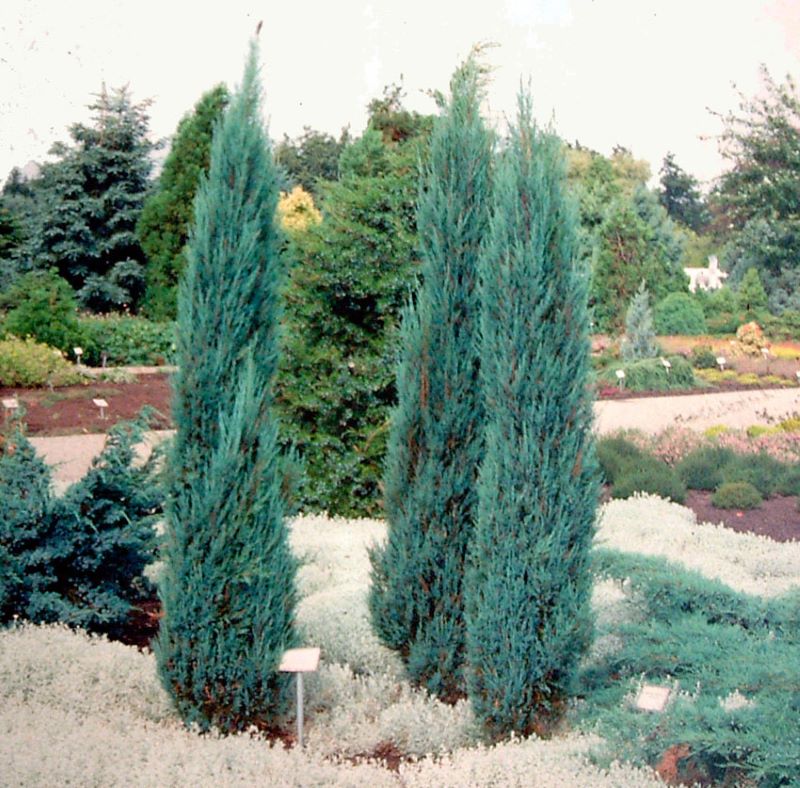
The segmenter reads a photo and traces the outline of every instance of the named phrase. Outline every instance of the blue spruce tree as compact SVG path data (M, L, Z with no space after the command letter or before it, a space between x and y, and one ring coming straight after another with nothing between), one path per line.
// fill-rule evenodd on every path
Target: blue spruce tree
M156 651L162 681L186 721L223 730L270 726L283 706L286 682L276 670L283 650L294 645L295 561L289 548L284 517L276 420L273 414L273 387L278 358L279 292L281 277L274 213L277 202L277 175L261 119L256 45L252 45L242 83L214 134L209 172L199 188L188 248L188 269L178 294L178 370L174 383L174 418L177 432L170 464L170 489L166 537L166 570L159 589L165 611Z
M559 139L536 128L532 122L529 98L521 97L518 121L497 171L491 231L481 266L481 379L487 416L485 457L481 467L476 528L470 548L466 582L468 686L473 708L493 739L513 732L528 735L561 708L579 659L590 637L588 560L598 490L591 429L592 403L588 393L589 353L586 274L576 265L576 214L566 195L565 171Z
M383 642L403 656L411 680L445 700L454 700L465 693L463 670L465 635L463 596L464 561L475 515L477 470L482 453L483 412L479 390L476 336L478 315L477 270L480 245L488 229L492 137L479 113L486 75L473 54L451 78L451 97L434 126L429 160L419 198L418 213L423 283L413 306L404 313L400 339L401 355L397 378L398 400L388 443L385 477L385 508L389 531L387 543L372 553L373 574L369 602L374 628Z

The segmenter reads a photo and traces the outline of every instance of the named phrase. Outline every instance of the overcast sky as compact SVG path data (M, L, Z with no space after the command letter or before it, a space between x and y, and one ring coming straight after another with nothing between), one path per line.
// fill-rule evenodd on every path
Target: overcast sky
M738 106L735 84L749 97L759 91L759 64L764 62L774 77L800 77L800 2L796 0L498 0L494 3L459 0L323 0L309 2L227 0L206 11L196 3L110 0L1 0L0 5L0 180L16 165L45 160L51 143L68 139L67 125L89 119L86 106L104 81L110 88L129 83L135 101L149 97L152 137L168 137L202 93L221 80L233 87L241 77L248 40L262 19L261 48L266 110L272 139L298 135L304 126L337 134L347 124L355 134L364 128L366 103L402 75L409 107L431 113L434 107L424 90L445 89L452 71L477 41L497 42L486 58L494 68L487 111L497 119L512 114L520 79L531 80L537 117L554 121L559 134L607 154L619 143L648 161L656 174L666 151L673 151L680 166L705 182L724 170L713 137L722 127L707 108L725 112Z

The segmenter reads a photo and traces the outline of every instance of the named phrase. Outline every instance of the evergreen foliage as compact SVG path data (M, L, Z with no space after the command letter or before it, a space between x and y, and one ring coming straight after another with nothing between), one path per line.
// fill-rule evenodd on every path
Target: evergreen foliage
M718 214L717 223L730 240L723 256L732 284L737 283L751 266L758 269L774 311L799 308L800 262L800 95L793 79L789 76L781 83L775 81L766 68L762 67L763 88L755 99L740 94L739 111L718 116L723 123L723 132L720 137L720 152L732 165L721 178L712 196Z
M698 233L708 221L708 214L699 191L697 180L686 172L677 164L673 153L669 152L664 158L660 172L660 187L658 195L660 202L671 218Z
M688 293L676 292L668 295L656 304L653 311L653 320L656 333L662 336L669 335L701 335L707 332L706 322L702 307L694 297Z
M749 316L754 317L767 310L767 296L759 275L757 268L753 267L747 270L739 285L736 295L738 308Z
M338 175L338 165L340 155L350 142L349 129L343 129L338 140L329 134L314 130L306 126L302 134L293 140L286 135L275 149L275 162L284 169L292 185L298 185L318 199L322 194L323 182L336 180Z
M556 135L534 127L529 98L520 96L518 122L496 177L492 226L481 269L481 381L486 410L486 446L478 490L479 505L466 582L468 688L473 708L493 738L545 729L547 719L559 715L591 632L589 602L591 583L588 562L598 490L598 474L591 432L592 405L586 384L590 372L586 274L576 258L576 211L567 196L562 147Z
M72 288L54 270L46 271L31 271L21 276L0 298L0 309L7 310L2 326L5 331L18 337L32 337L38 342L69 353L75 345L81 345L81 332L77 316L77 306Z
M655 331L653 325L653 316L649 301L649 295L645 281L643 279L639 287L629 305L626 315L625 335L622 342L621 351L624 360L630 362L653 357L658 355L659 349L655 341Z
M155 190L144 203L137 225L137 234L147 258L146 290L142 307L148 316L157 320L175 319L178 281L185 268L184 250L193 216L193 203L201 175L207 172L214 124L218 123L229 97L225 85L217 85L200 98L191 114L185 115L180 122Z
M44 165L36 189L36 204L30 224L30 236L23 251L29 266L40 268L55 267L77 292L77 298L82 306L98 311L109 311L136 306L144 288L144 256L134 231L149 183L152 166L150 154L154 146L147 138L148 127L147 102L133 104L127 87L108 92L104 87L91 107L94 113L93 125L73 124L70 129L73 147L58 142L51 150L58 160Z
M117 635L134 605L151 594L149 583L143 576L143 568L153 561L156 543L154 526L164 497L155 475L156 455L143 465L135 463L134 445L142 440L147 418L145 414L137 422L117 424L109 433L106 446L86 476L70 487L62 498L49 498L50 472L19 430L6 436L0 457L0 491L4 505L0 518L0 543L9 561L11 593L7 593L2 613L4 622L13 614L37 622L61 622L96 632Z
M465 627L463 593L464 566L476 512L476 479L483 448L483 409L479 389L477 347L478 298L477 273L479 250L488 229L492 137L479 113L486 77L474 51L451 78L451 96L434 125L428 164L420 194L417 221L420 238L423 281L414 305L404 312L400 339L401 355L397 376L398 405L391 423L385 474L385 510L388 523L388 542L372 553L372 581L369 602L373 625L381 640L404 658L410 679L444 700L452 700L464 694Z
M664 210L641 192L638 200L618 200L608 207L605 217L594 233L592 283L590 296L593 307L593 316L598 328L607 331L615 331L622 327L625 315L622 307L634 296L636 287L644 280L656 299L664 298L669 292L686 290L687 280L681 268L682 247L678 240L670 236L671 224L664 222Z
M117 424L109 433L105 448L82 479L70 487L62 498L55 499L47 520L47 530L41 551L36 553L37 571L43 581L32 591L25 610L27 618L34 621L59 621L91 631L117 635L135 604L151 596L150 582L143 576L143 569L154 560L156 544L155 524L163 503L163 491L155 476L157 453L145 465L137 465L134 446L143 440L147 416L136 422Z
M34 568L37 564L36 553L43 540L46 517L50 507L50 490L51 474L44 462L37 456L33 447L25 436L19 424L13 423L0 436L0 546L0 622L5 623L25 609L31 588L36 586Z
M413 281L417 265L415 203L419 160L424 157L425 138L413 138L398 144L384 142L379 131L370 128L342 153L341 179L323 189L322 222L308 225L305 231L291 233L290 253L294 260L287 292L287 310L280 387L280 404L289 437L303 459L306 473L301 498L304 510L323 510L340 515L374 515L380 506L380 486L390 407L395 403L394 360L398 318Z
M243 79L215 133L208 176L200 183L187 253L189 265L179 290L177 355L179 370L174 379L175 442L169 462L169 499L165 541L165 568L160 590L164 611L156 652L161 679L185 721L226 731L268 725L282 707L288 679L276 671L283 651L294 645L295 561L290 551L284 517L276 419L272 415L273 383L278 363L279 292L282 274L274 218L277 201L276 173L262 121L257 47L252 44Z

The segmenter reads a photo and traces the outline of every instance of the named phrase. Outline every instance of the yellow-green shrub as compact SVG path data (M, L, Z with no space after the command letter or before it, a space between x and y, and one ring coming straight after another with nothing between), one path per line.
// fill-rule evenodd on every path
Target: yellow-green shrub
M65 360L61 352L51 347L37 342L33 338L19 339L13 336L0 340L0 386L13 387L41 387L46 385L59 386L71 385L85 381L84 377L72 364Z

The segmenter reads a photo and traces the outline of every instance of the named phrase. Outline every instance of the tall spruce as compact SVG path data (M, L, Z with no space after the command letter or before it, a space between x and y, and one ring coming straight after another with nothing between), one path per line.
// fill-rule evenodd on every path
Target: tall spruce
M290 551L284 519L277 427L273 412L273 386L278 360L279 293L281 273L274 215L278 196L276 172L262 121L257 47L252 44L242 83L214 134L208 177L202 179L195 205L195 221L188 244L188 268L178 298L178 370L174 380L175 443L170 461L170 487L165 550L166 567L160 590L165 612L156 648L162 682L173 697L184 721L228 731L269 724L283 706L287 681L276 671L283 650L295 644L294 622L296 562Z
M591 431L592 403L588 391L589 365L588 274L576 262L577 214L567 195L561 143L554 134L536 129L531 117L530 99L520 97L518 120L497 170L491 231L481 266L480 370L486 410L485 457L481 467L475 535L471 544L466 582L468 686L472 706L492 737L531 733L546 714L560 708L590 634L589 601L591 586L588 563L598 489Z
M388 525L388 542L372 553L372 583L369 600L372 623L381 640L403 657L411 680L443 699L454 700L465 692L463 669L465 642L463 594L464 562L475 516L477 471L482 454L483 411L478 383L477 332L478 309L477 272L479 249L487 231L493 137L479 114L486 74L473 53L451 79L451 94L434 126L429 157L419 197L418 218L423 283L414 304L404 313L400 339L401 355L397 376L398 402L390 430L385 473L385 508Z

